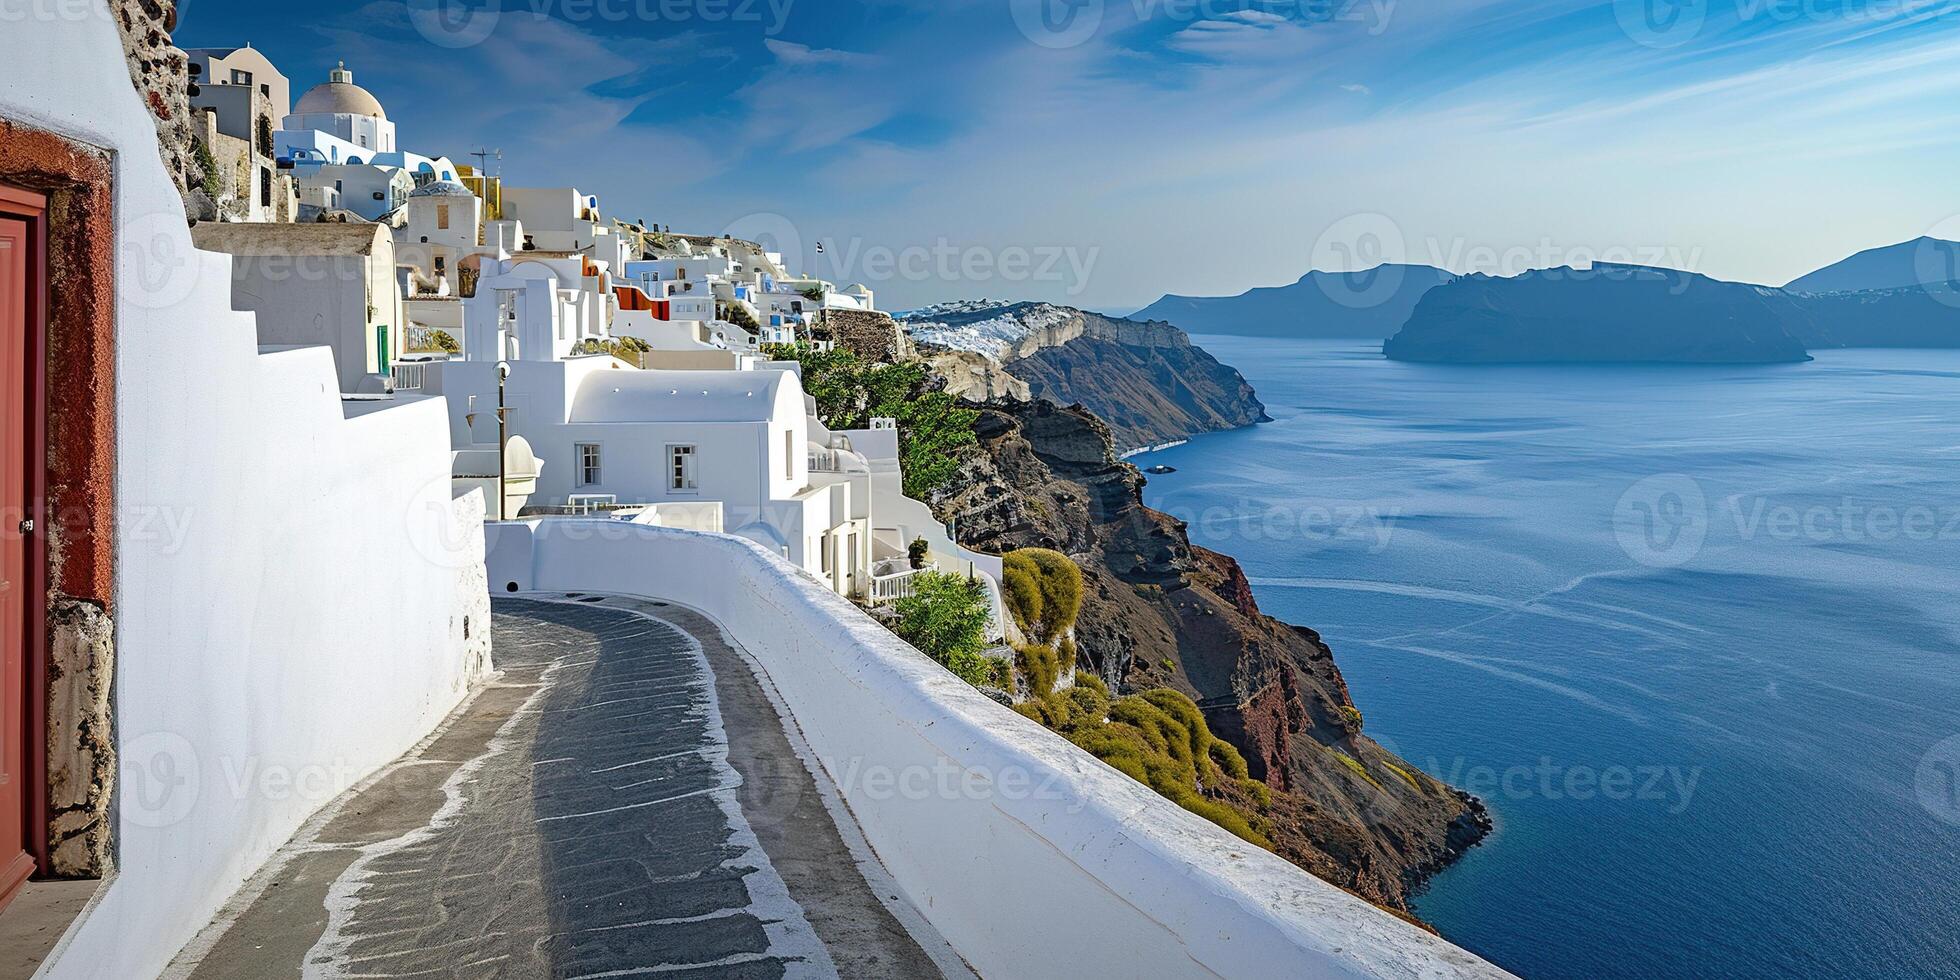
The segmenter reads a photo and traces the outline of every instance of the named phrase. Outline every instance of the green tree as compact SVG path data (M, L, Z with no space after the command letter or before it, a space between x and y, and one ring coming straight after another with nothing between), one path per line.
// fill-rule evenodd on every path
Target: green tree
M990 602L984 583L957 574L925 572L913 577L913 594L895 601L894 606L898 619L894 629L897 634L936 662L950 666L955 663L970 667L971 659L986 649L986 629L990 619Z

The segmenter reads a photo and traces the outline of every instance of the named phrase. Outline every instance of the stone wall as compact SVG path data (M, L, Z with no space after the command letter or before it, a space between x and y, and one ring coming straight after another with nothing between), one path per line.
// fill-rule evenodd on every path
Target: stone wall
M194 218L215 218L214 194L206 191L204 174L194 158L195 125L188 99L188 59L172 42L171 34L177 23L177 0L109 0L108 7L122 38L125 58L132 82L155 123L161 160L184 200L187 213Z
M67 878L87 878L105 875L111 861L109 808L116 762L111 700L114 652L113 622L98 603L60 598L51 611L48 669L48 705L47 776L49 819L49 875Z
M895 361L910 355L912 348L908 336L888 314L882 312L832 309L822 314L821 322L828 327L831 337L840 347L868 361Z

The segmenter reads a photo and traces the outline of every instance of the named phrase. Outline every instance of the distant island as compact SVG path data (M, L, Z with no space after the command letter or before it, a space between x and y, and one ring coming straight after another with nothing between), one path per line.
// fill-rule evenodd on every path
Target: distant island
M1395 334L1427 291L1452 279L1451 273L1430 266L1387 264L1356 272L1310 272L1292 285L1259 288L1231 297L1199 297L1168 295L1133 315L1136 320L1165 320L1190 333L1276 337L1383 340Z
M1420 323L1413 320L1425 299L1455 281L1463 291L1438 303L1461 303L1465 295L1489 295L1511 305L1458 309L1455 333L1503 314L1569 318L1572 333L1619 322L1632 333L1586 349L1576 335L1532 351L1519 348L1501 356L1507 360L1619 360L1626 356L1670 361L1785 362L1798 359L1772 330L1723 318L1765 306L1802 349L1960 347L1960 243L1925 237L1864 250L1777 287L1721 282L1690 273L1636 266L1599 264L1588 270L1551 269L1506 279L1475 275L1459 278L1430 265L1392 264L1356 272L1310 272L1295 283L1218 297L1165 296L1135 315L1137 319L1167 321L1191 333L1289 338L1386 340L1406 334L1395 347L1406 360L1484 360L1525 341L1526 333L1555 329L1544 323L1510 323L1484 340L1442 340L1441 305L1431 308ZM1645 288L1631 270L1679 278L1689 289ZM1638 295L1640 317L1629 317L1621 298ZM1543 284L1560 276L1567 288L1548 292ZM1477 286L1504 281L1511 286Z
M1437 363L1544 363L1645 362L1742 364L1803 362L1811 359L1805 346L1787 328L1800 314L1779 290L1720 281L1676 270L1600 263L1587 270L1564 268L1539 270L1506 279L1471 274L1425 293L1401 331L1385 343L1384 352L1390 359Z

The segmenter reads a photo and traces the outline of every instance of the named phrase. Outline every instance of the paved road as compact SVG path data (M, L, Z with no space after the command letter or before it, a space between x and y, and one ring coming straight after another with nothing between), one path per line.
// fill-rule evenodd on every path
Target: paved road
M964 974L956 957L898 897L847 821L841 827L755 677L713 624L690 610L645 600L573 595L560 601L498 600L493 654L503 676L432 741L287 849L277 870L260 875L227 918L181 956L177 971L201 978L290 976L604 977L670 974L686 977L914 977Z

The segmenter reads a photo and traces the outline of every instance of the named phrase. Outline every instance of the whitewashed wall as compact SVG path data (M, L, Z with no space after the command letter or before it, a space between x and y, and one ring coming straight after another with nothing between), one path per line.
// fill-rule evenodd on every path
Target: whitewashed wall
M232 311L229 258L192 250L180 201L160 162L153 123L132 88L119 37L105 6L51 5L0 30L0 116L112 150L117 156L117 349L116 738L120 755L115 873L42 970L50 977L131 978L155 975L241 883L322 804L412 746L455 706L489 657L481 577L481 503L451 501L445 409L435 400L350 419L342 417L332 356L324 347L259 356L253 317Z
M1503 975L1476 957L1340 891L1170 803L1036 725L989 700L906 645L845 601L743 539L617 522L547 521L490 526L489 574L492 590L607 591L670 599L711 613L762 664L880 857L915 905L983 976L1451 977Z

